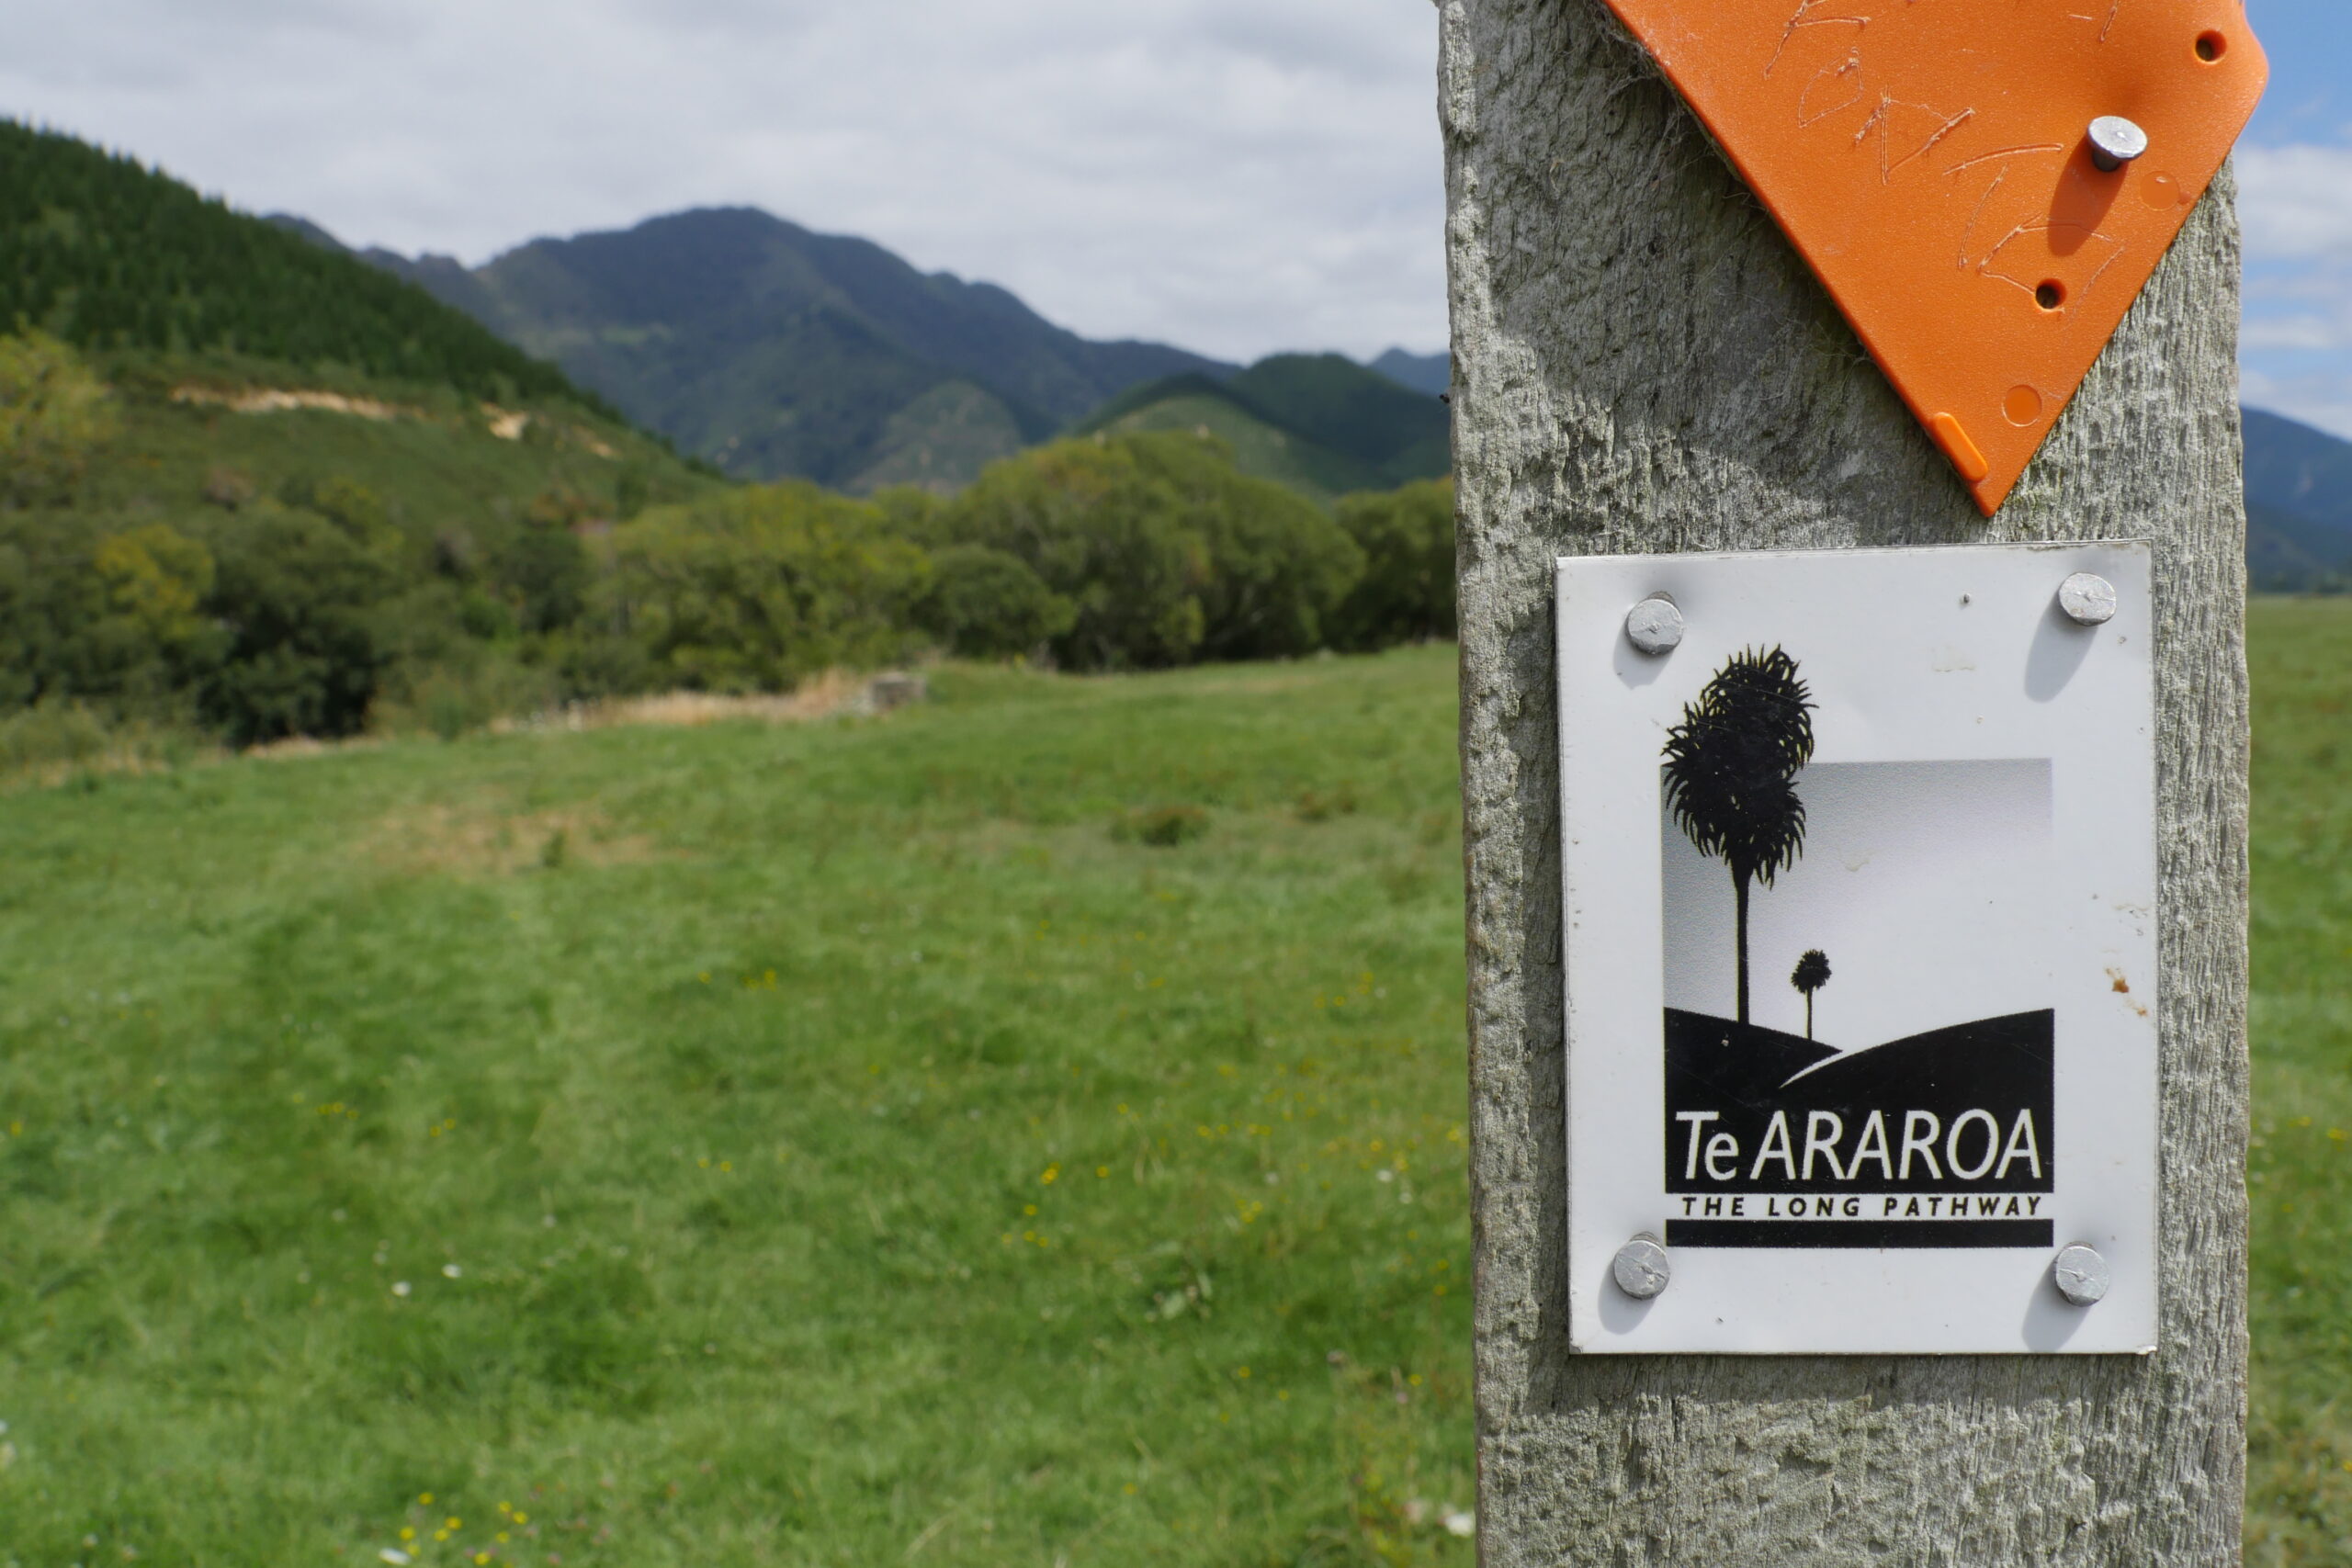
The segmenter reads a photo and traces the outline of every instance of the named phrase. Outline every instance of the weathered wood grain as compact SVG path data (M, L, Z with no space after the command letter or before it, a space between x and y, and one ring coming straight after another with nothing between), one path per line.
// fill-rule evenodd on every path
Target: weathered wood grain
M1487 1563L1761 1568L1768 1564L2160 1565L2237 1562L2244 1492L2246 779L2242 492L2234 364L2239 259L2229 176L2207 197L2005 511L1984 521L1790 247L1600 0L1441 0L1458 477L1482 1558ZM1565 1334L1562 1007L1551 562L1557 554L2120 537L2154 539L2160 587L2158 677L2162 910L2163 1322L2159 1354L2133 1358L1572 1358Z

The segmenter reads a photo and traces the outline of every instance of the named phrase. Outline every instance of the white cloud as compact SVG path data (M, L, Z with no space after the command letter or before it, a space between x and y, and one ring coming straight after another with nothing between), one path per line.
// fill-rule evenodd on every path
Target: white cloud
M2299 144L2275 147L2244 146L2236 154L2241 215L2250 253L2267 259L2352 254L2352 147Z
M2248 265L2245 297L2242 396L2245 401L2352 438L2352 146L2295 145L2241 148L2237 159Z
M2272 411L2352 441L2352 377L2345 374L2275 375L2249 366L2242 373L2241 397L2245 405Z
M291 209L353 242L483 258L531 236L623 225L690 205L748 202L822 230L870 236L917 262L1005 284L1046 314L1089 334L1150 336L1238 357L1291 346L1434 349L1443 342L1442 199L1434 105L1434 11L1422 0L16 0L0 14L0 108L121 147L253 210Z
M2259 317L2249 314L2243 328L2242 345L2247 351L2286 350L2290 351L2324 351L2352 347L2352 323L2318 315Z

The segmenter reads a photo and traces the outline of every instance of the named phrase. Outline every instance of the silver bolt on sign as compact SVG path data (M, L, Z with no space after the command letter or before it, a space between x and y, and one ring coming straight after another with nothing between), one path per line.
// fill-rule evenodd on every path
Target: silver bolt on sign
M2071 575L2061 584L2058 596L2061 607L2070 619L2086 626L2102 625L2112 619L2118 609L2117 591L2106 579L2091 573L2084 572Z
M2074 1306L2087 1307L2103 1300L2111 1286L2111 1270L2103 1257L2090 1247L2073 1244L2060 1251L2053 1263L2053 1280L2062 1296Z
M1612 1265L1612 1276L1621 1292L1636 1300L1650 1300L1661 1294L1671 1280L1671 1264L1665 1247L1657 1237L1645 1232L1625 1243L1616 1254Z
M1661 594L1654 594L1637 603L1627 615L1626 636L1645 654L1658 656L1669 652L1679 646L1684 636L1685 621L1679 608L1671 599Z
M2094 119L2089 126L2089 141L2095 164L2101 171L2113 172L2143 155L2149 148L2149 139L2144 130L2130 119L2118 116L2104 116Z

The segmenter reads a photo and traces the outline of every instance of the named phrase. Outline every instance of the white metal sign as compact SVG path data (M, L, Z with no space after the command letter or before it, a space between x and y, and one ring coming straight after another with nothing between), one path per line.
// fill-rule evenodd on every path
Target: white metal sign
M2157 1059L2151 572L2143 543L1562 559L1558 583L1572 1345L1583 1352L1898 1353L2149 1351L2156 1328Z

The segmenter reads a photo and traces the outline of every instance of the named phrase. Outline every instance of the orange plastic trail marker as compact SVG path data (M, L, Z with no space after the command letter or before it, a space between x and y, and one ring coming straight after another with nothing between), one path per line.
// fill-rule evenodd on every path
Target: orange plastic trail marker
M1648 49L1826 286L1871 353L1989 515L1998 509L2162 258L2252 115L2268 70L2239 0L1608 0Z

